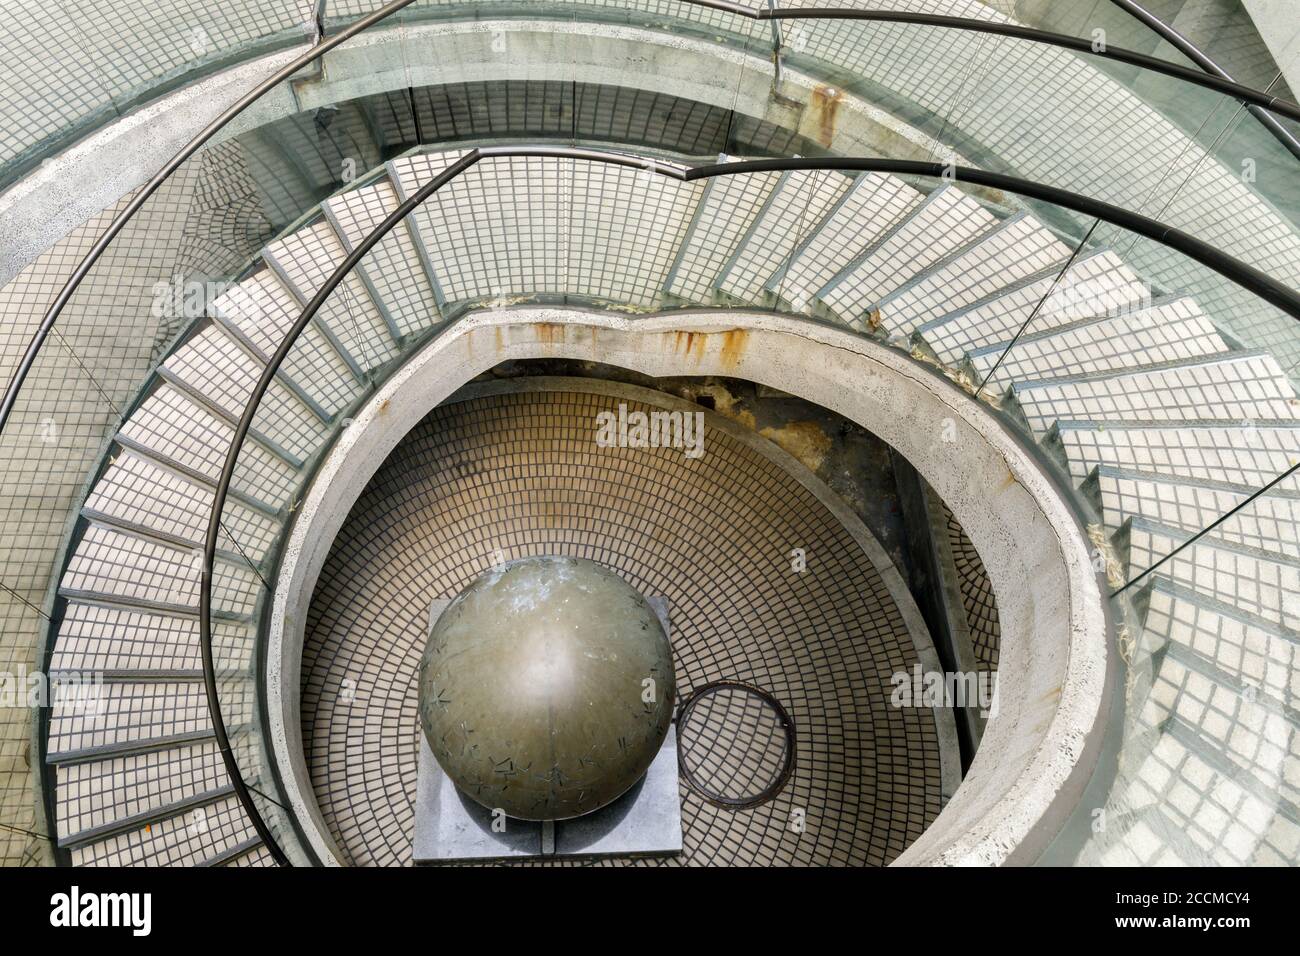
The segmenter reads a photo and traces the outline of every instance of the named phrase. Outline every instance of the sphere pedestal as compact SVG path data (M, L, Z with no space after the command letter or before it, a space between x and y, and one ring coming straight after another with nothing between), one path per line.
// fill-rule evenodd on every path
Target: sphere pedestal
M682 848L676 738L671 725L675 695L667 605L662 599L643 597L611 571L593 563L571 559L541 558L512 562L482 576L453 601L436 600L431 607L428 645L420 666L420 732L414 841L416 863L540 855L675 854Z

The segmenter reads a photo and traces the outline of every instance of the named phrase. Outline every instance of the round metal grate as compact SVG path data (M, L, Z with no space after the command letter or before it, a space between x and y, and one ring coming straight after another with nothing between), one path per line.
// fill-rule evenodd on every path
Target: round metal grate
M716 806L732 809L745 809L765 803L779 793L794 770L796 747L795 725L782 705L765 690L737 681L719 681L704 685L683 702L678 717L679 766L684 779L698 794Z

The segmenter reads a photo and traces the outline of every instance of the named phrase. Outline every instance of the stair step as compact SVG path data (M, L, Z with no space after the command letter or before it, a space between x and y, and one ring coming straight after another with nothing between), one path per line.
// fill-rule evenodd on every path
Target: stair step
M1021 336L999 366L998 361L1011 342L998 342L971 352L968 356L980 382L997 366L997 370L986 386L992 392L1002 392L1015 380L1042 380L1084 374L1120 371L1138 366L1192 360L1229 351L1228 347L1208 319L1190 299L1178 298L1112 317L1089 319L1047 331Z
M154 465L211 491L215 489L217 483L195 470L173 459L167 457L119 432L114 441L120 451L125 451ZM279 517L280 509L262 500L251 497L232 484L227 493L228 500L239 504L260 515L273 519Z
M219 409L232 421L238 421L262 372L262 365L216 325L207 325L164 361L163 369L190 388L192 398L199 398ZM299 461L305 461L325 442L328 433L325 425L311 408L279 382L273 380L261 401L253 425L263 435Z
M1158 577L1149 590L1142 640L1155 647L1171 644L1179 645L1212 664L1231 680L1221 682L1237 688L1253 687L1262 696L1293 712L1300 688L1293 685L1293 675L1300 664L1300 643L1294 633L1289 634L1253 615L1243 615L1234 608L1205 601L1198 594Z
M358 266L370 285L377 302L388 312L402 337L415 335L441 322L442 292L428 262L428 253L418 243L413 224L409 218L394 228L369 251ZM392 182L381 180L373 184L338 194L326 202L324 209L336 232L350 254L390 214L401 204Z
M1106 316L1143 306L1150 301L1149 290L1113 252L1105 250L1080 256L1057 282L1060 268L1050 268L952 312L924 322L915 329L944 364L954 366L968 352L993 343L1009 341L1033 314L1032 331L1038 334L1079 320ZM1051 294L1035 315L1035 310L1050 290Z
M869 309L879 313L881 327L891 335L909 335L927 322L987 299L1020 281L1063 266L1072 251L1050 230L1028 213L1018 213L994 228L969 248L958 252L888 295Z
M572 165L571 208L566 241L568 290L573 294L654 309L662 306L662 290L705 187L701 181L682 183L644 170L576 160Z
M91 595L111 602L140 602L141 606L165 608L197 609L199 583L203 561L202 551L196 547L188 548L99 523L90 523L78 541L61 580L60 589L79 596ZM219 560L213 566L213 607L229 615L253 615L264 587L259 579L244 563L234 564Z
M51 702L50 726L47 750L52 763L65 762L75 754L78 758L120 756L128 745L135 752L174 746L177 740L192 740L211 733L206 695L203 684L191 682L142 682L134 684L105 683L96 688L91 707L83 700L54 698Z
M1053 427L1053 434L1063 445L1074 483L1082 482L1095 467L1108 464L1127 469L1189 479L1219 479L1259 489L1300 460L1300 422L1235 422L1178 424L1114 420L1099 421L1058 421Z
M869 308L951 254L974 242L997 225L997 218L979 203L951 185L936 190L881 240L842 269L818 291L817 297L824 306L847 323L859 328L877 328L878 321L867 314Z
M157 866L195 866L217 857L251 839L256 833L237 798L230 795L202 808L128 832L117 834L71 850L72 864L78 866L127 866L145 864Z
M701 304L712 303L717 280L762 211L781 177L779 172L718 177L708 180L689 228L681 244L665 284L665 292L687 302Z
M1251 487L1190 479L1180 480L1101 465L1094 474L1103 508L1103 517L1109 527L1119 527L1129 517L1139 517L1190 533L1199 531L1229 512L1257 490ZM1300 489L1279 487L1263 496L1213 530L1213 535L1219 539L1300 560Z
M331 294L317 314L319 327L354 370L365 373L384 364L395 357L397 343L393 333L374 304L359 277L350 274ZM348 255L329 223L321 219L271 243L263 251L262 256L301 305L306 305Z
M1208 535L1188 546L1160 567L1155 573L1199 594L1251 614L1291 632L1300 624L1300 561L1229 543ZM1133 519L1128 527L1129 571L1130 579L1171 553L1191 537L1189 533L1142 519Z
M538 175L551 176L550 187L540 196L510 196L508 206L519 221L513 224L528 234L519 241L531 251L527 261L504 266L492 256L464 245L483 242L488 250L508 240L502 225L482 222L482 207L474 207L474 195L484 189L483 162L447 184L412 213L413 243L425 253L425 270L433 275L444 302L444 315L454 304L502 297L522 291L562 291L567 283L568 251L561 248L556 231L567 220L568 208L563 201L572 184L559 178L559 160L551 160L549 166L537 166ZM414 153L389 162L389 174L399 203L408 198L464 156L464 151ZM501 176L502 164L510 160L488 160L493 164L488 176L488 188L495 188ZM535 290L522 290L522 275L538 276L543 284Z
M815 233L817 227L854 182L840 172L824 170L797 170L783 173L758 216L751 222L748 230L715 281L715 288L738 303L755 304L761 303L764 284L783 267L802 241Z
M1215 762L1225 761L1231 765L1231 777L1265 799L1275 796L1294 807L1297 789L1286 781L1285 765L1289 758L1288 742L1295 729L1275 704L1253 692L1248 694L1209 661L1180 644L1172 644L1162 659L1158 673L1154 677L1149 699L1154 725L1167 729L1172 722L1182 725L1176 735L1188 749ZM1228 817L1217 817L1221 824Z
M206 740L174 748L63 765L55 767L57 816L60 847L88 843L122 831L136 829L215 801L233 791L216 740Z
M124 423L118 437L147 449L164 461L201 475L215 486L235 431L228 420L189 398L185 393L164 382L159 384ZM231 487L250 499L261 501L269 511L289 500L298 483L298 472L292 464L251 436L242 447Z
M789 310L801 312L811 308L818 292L832 279L844 261L863 252L901 221L924 200L924 196L897 177L866 172L857 177L816 229L791 256L787 267L778 270L765 285L765 290L789 305Z
M572 173L572 162L539 157L524 159L501 158L482 161L422 204L418 223L434 271L449 302L458 303L503 300L522 294L562 294L572 288L571 273L575 265L564 240L573 187L566 177ZM492 218L484 220L483 209L493 209ZM403 184L412 192L424 183Z
M133 670L157 672L199 670L202 666L197 615L164 613L126 606L69 600L59 621L58 637L50 663L51 670L91 675L117 670ZM213 620L214 658L227 668L250 665L254 638L252 628L229 620Z
M263 365L277 351L303 308L270 269L262 269L232 287L211 305L213 314L234 326L258 349ZM352 369L314 321L304 328L280 368L283 373L300 388L331 417L354 401L359 391Z
M199 865L204 867L223 866L270 866L274 861L261 839L254 837L233 845L205 860Z
M205 538L213 500L213 490L169 471L125 449L117 454L88 496L85 507L89 511L143 527L156 534L178 536L191 542L201 542ZM262 560L280 528L276 521L237 502L227 501L222 516L223 535L217 546L225 551L236 547L256 563Z
M1259 352L1230 352L1192 362L1041 381L1018 381L1013 387L1014 395L1035 434L1041 436L1060 418L1127 419L1188 421L1203 417L1240 421L1300 418L1300 405L1293 389L1270 354Z

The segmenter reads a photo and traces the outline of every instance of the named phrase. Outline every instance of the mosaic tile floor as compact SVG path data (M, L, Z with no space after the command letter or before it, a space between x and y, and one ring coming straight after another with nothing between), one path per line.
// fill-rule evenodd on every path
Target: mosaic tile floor
M556 552L598 560L616 569L640 590L670 602L679 694L716 679L737 678L768 690L787 708L798 730L798 762L792 778L775 800L742 812L716 808L683 786L684 864L887 864L924 830L940 810L939 744L931 712L889 707L889 675L917 662L905 623L875 567L829 508L773 460L709 422L703 457L688 460L680 449L603 449L593 442L595 414L618 403L569 379L562 390L489 395L442 406L405 437L356 503L324 567L310 613L303 659L303 734L310 771L325 820L345 859L357 865L409 865L416 772L416 665L423 647L429 601L453 596L495 561ZM799 546L808 557L806 572L793 572L789 552ZM731 739L737 753L755 742Z

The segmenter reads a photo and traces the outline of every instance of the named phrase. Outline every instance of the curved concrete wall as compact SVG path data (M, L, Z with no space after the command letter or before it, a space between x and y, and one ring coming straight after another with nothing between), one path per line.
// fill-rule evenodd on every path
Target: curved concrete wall
M949 504L986 563L1002 617L999 704L965 780L932 827L896 861L902 865L1030 863L1058 830L1073 808L1095 765L1107 697L1109 638L1101 585L1090 563L1091 545L1075 514L1027 451L991 414L962 391L901 354L842 330L788 317L749 311L690 311L636 318L584 310L527 307L470 314L443 332L396 372L357 415L321 464L287 543L272 609L267 681L273 742L288 794L300 819L318 824L307 836L321 859L337 863L310 789L296 716L303 629L315 582L352 502L408 429L465 382L505 360L552 357L601 362L652 375L721 375L747 379L798 395L856 421L901 451Z

